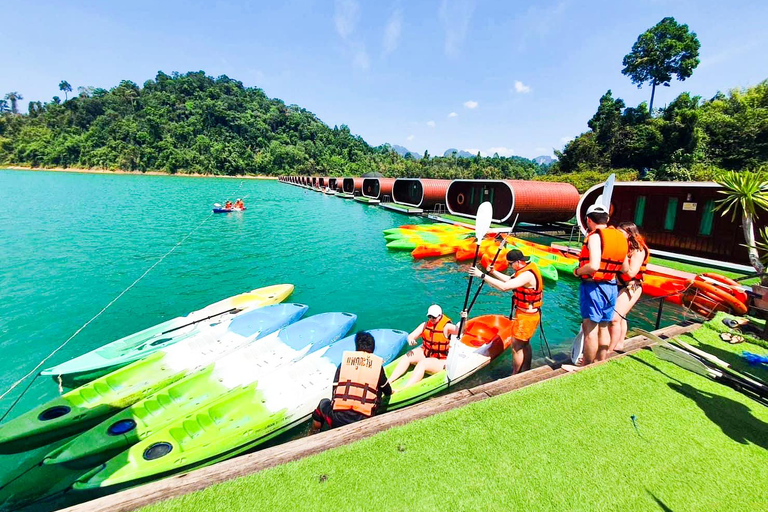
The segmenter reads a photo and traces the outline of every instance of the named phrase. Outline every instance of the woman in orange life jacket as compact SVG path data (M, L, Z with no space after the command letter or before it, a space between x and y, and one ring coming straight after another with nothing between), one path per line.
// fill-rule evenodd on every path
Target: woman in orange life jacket
M404 387L408 387L420 381L426 372L432 374L440 372L445 368L448 352L450 335L456 333L456 327L448 316L444 315L440 306L435 304L429 307L427 314L427 321L421 324L409 334L407 339L410 346L415 346L419 337L423 340L422 346L407 353L405 358L400 361L389 378L389 382L393 383L408 371L411 365L416 365L409 379Z
M629 271L617 275L618 289L618 295L616 300L614 316L609 327L611 341L608 351L623 350L623 344L628 327L627 316L642 295L643 276L650 257L650 251L636 225L631 222L622 222L618 228L627 238L629 251L628 256Z
M574 275L582 279L580 286L580 309L584 338L583 365L606 359L610 342L609 324L613 319L617 292L616 279L618 274L629 271L627 258L628 246L626 237L616 228L608 227L609 215L607 208L603 204L595 203L587 209L586 222L589 230L579 257L579 265L574 271Z
M507 259L515 273L512 277L491 269L488 275L484 274L480 269L473 267L469 270L470 275L480 278L496 289L502 291L513 291L513 301L514 312L512 332L513 340L513 375L530 369L532 356L530 341L539 325L541 318L541 308L543 296L543 283L539 269L534 263L528 262L528 258L519 249L512 249L507 254Z
M325 423L330 429L359 421L374 415L381 401L381 394L391 395L392 391L383 368L383 360L374 354L375 340L371 334L362 330L355 335L355 351L343 352L342 362L337 368L333 384L332 399L323 398L312 415L312 423L311 434L318 432Z

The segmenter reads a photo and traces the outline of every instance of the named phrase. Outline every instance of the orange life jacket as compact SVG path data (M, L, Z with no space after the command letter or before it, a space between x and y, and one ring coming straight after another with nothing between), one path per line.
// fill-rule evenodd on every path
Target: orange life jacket
M230 209L228 208L232 208L232 203L230 202L228 202L225 204L225 208Z
M635 278L630 278L627 273L622 273L618 275L618 280L621 285L625 285L629 284L632 280L636 280L642 283L644 274L647 268L648 263L650 258L650 251L645 243L641 243L641 250L644 250L645 254L644 258L639 271L634 277Z
M599 269L593 274L582 274L581 278L586 280L590 279L594 281L609 281L614 280L621 271L622 266L628 252L628 243L624 234L614 227L606 227L589 233L585 239L579 258L579 267L582 267L589 263L590 257L590 252L588 246L589 237L596 235L600 237L602 250Z
M448 316L442 315L441 319L435 326L431 327L428 322L425 325L421 336L423 341L423 349L425 357L433 357L437 359L446 359L448 354L450 340L444 336L444 327L452 321Z
M378 397L378 384L384 359L374 354L361 351L344 351L338 382L334 384L333 401L332 407L334 411L352 410L369 417L373 415Z
M543 293L542 278L538 267L533 263L528 263L522 268L514 273L515 278L525 272L529 271L533 273L535 277L535 288L522 287L516 288L513 295L513 303L514 307L523 310L539 309L542 305L543 301Z

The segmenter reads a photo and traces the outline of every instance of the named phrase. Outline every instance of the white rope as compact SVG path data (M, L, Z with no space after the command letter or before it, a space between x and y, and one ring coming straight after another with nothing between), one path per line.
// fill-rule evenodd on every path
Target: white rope
M91 323L104 313L106 310L143 279L151 271L167 257L173 252L196 231L206 222L210 219L213 214L213 212L195 227L180 241L162 256L139 277L110 302L94 316L84 324L64 342L47 356L34 368L20 379L15 382L11 387L0 396L0 401L25 380L32 375L50 359L54 355L63 348L74 338Z

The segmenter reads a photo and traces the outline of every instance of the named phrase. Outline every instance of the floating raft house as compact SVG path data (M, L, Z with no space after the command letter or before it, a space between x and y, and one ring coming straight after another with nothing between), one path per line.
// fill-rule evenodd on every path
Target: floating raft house
M353 194L361 195L362 191L364 178L344 178L343 183L343 192L347 194Z
M398 178L395 181L392 191L392 199L396 204L411 208L422 210L431 210L438 204L444 204L447 190L452 180L413 178Z
M381 201L386 196L392 196L392 190L395 180L394 178L363 178L362 193L363 196L372 200Z
M542 224L567 221L573 218L580 198L578 191L572 184L517 180L453 180L447 189L445 199L447 209L451 214L468 218L475 218L479 206L482 202L489 201L493 204L493 221L501 223L511 223L519 213L519 222Z

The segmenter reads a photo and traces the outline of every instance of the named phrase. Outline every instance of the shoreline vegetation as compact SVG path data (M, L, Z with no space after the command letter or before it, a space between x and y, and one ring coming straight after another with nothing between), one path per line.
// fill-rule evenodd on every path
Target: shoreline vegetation
M59 167L38 167L11 165L0 165L0 170L27 171L56 172L91 174L132 175L166 176L179 177L204 178L248 179L255 180L277 180L278 176L256 175L226 175L191 173L172 173L161 171L133 171L102 169L67 168Z

